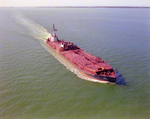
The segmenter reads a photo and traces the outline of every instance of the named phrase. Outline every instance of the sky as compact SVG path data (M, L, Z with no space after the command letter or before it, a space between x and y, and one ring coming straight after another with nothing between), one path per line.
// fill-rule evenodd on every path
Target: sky
M150 0L0 0L0 7L8 7L12 6L17 7L22 7L39 6L135 6L150 7Z

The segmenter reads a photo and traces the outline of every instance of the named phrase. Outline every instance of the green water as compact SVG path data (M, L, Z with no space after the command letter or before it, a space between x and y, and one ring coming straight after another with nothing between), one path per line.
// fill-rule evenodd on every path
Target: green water
M0 88L0 118L13 119L32 119L36 118L73 119L150 119L150 70L149 66L150 56L149 52L150 50L150 34L150 24L149 9L60 9L26 8L16 8L12 9L4 8L0 8ZM86 51L95 56L100 56L104 59L107 59L109 64L117 70L119 76L122 75L123 79L123 83L122 82L116 85L96 83L84 80L78 77L75 73L71 72L72 68L67 68L63 65L63 61L60 63L51 53L46 47L44 40L50 35L51 23L55 23L58 30L57 34L60 39L64 39L68 41L72 41ZM118 85L120 84L125 84L126 81L126 85Z

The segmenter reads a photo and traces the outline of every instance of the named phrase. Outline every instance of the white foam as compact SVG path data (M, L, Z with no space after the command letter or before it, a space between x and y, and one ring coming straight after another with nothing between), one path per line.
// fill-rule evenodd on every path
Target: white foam
M20 15L16 15L15 18L17 21L19 23L27 28L30 32L33 37L41 41L45 42L47 38L51 36L50 32L49 34L48 32L44 27L34 21L30 19L25 17L26 16Z

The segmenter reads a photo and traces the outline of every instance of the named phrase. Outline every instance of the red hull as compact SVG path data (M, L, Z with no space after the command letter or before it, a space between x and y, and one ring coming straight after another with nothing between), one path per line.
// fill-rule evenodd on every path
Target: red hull
M71 65L75 68L84 76L88 78L95 79L93 80L98 80L99 82L106 83L115 83L116 81L116 73L113 69L108 63L101 60L101 58L96 57L84 51L80 48L75 45L71 42L67 42L63 40L62 41L58 39L54 31L56 31L55 27L53 26L52 32L53 30L53 35L49 38L46 41L47 46L50 48L60 56L64 59Z

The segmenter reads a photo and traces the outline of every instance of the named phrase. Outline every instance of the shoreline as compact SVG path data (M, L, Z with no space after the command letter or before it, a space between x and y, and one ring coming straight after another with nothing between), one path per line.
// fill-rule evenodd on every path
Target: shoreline
M150 7L144 7L138 6L139 7L134 6L136 7L132 6L39 6L36 8L150 8Z
M28 8L144 8L149 9L150 7L134 6L23 6L21 7ZM18 6L6 6L8 7L3 6L5 7L0 7L1 8L21 8Z

